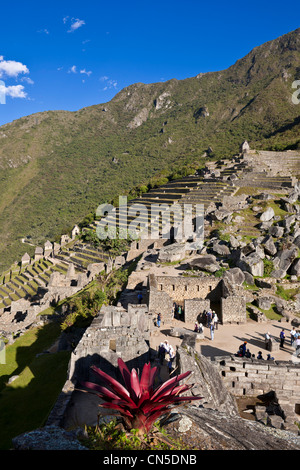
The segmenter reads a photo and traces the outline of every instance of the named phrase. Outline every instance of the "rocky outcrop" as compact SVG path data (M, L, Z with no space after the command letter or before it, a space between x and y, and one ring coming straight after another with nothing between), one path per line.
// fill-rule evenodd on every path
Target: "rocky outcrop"
M223 383L220 375L218 371L213 365L209 359L202 355L197 353L193 347L193 343L195 340L195 335L190 335L190 337L184 337L181 347L177 348L177 364L180 364L180 369L182 372L190 370L193 374L184 382L189 383L194 383L195 385L192 391L193 394L203 397L200 404L206 408L218 410L228 414L229 415L238 415L238 409L235 397L227 390Z
M177 439L181 439L184 444L193 448L203 450L300 450L300 437L286 431L281 431L250 420L246 420L236 415L228 415L227 413L219 411L189 405L181 409L180 413L173 412L170 417L168 422L164 424L166 431Z

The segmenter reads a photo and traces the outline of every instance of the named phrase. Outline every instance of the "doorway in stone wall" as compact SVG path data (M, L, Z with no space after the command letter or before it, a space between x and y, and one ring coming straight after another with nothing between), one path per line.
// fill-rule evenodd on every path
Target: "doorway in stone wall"
M180 302L174 301L175 305L174 316L174 318L183 322L185 322L185 319L184 306L183 302Z
M222 320L221 302L212 302L211 300L210 305L210 307L212 311L215 311L218 317L219 321L220 324Z

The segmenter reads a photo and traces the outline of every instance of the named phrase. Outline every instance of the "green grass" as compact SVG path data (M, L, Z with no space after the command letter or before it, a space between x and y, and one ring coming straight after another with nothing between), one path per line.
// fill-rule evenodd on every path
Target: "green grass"
M276 294L285 300L294 300L294 297L295 295L300 293L300 288L285 289L280 285L278 283L277 287Z

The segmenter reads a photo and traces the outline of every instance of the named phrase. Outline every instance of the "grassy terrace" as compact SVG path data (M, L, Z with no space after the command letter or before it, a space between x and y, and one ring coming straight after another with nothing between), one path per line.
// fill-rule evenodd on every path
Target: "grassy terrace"
M55 264L48 260L42 259L17 271L11 271L9 274L5 273L0 277L0 308L8 307L12 302L24 298L29 298L37 293L38 287L45 285L49 281L51 274L55 271L62 273L66 273L68 267L63 263Z

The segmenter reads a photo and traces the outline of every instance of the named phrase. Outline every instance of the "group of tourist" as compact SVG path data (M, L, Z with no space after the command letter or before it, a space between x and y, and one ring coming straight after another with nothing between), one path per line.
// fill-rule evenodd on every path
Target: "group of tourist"
M167 360L167 364L169 372L169 374L171 374L173 370L173 364L175 357L175 351L172 345L170 344L169 344L168 340L163 341L165 342L161 342L158 348L158 358L161 365L163 365L164 360Z
M204 330L203 325L202 323L198 323L196 320L194 327L194 332L199 333L203 333Z
M295 328L291 328L293 329L290 332L290 345L294 347L295 347L296 351L300 350L300 332L299 330L295 330ZM283 349L285 343L286 337L285 331L286 330L282 329L279 335L280 344L280 348ZM271 337L269 332L268 331L265 335L266 342L271 341Z
M255 359L255 354L251 354L250 350L247 347L248 344L247 341L244 341L240 346L238 352L234 355L237 357L242 357ZM264 360L262 353L262 351L259 351L257 356L256 359L260 360ZM274 360L274 357L270 357L272 356L269 354L267 354L267 360Z
M206 322L206 325L209 329L213 323L214 329L218 329L218 325L219 321L218 317L215 311L209 309L208 311L204 311L203 315Z
M295 347L297 355L300 353L300 331L293 328L292 329L290 332L290 337L291 345Z
M174 301L172 308L172 317L175 319L183 321L184 319L184 311L183 307L175 302Z

